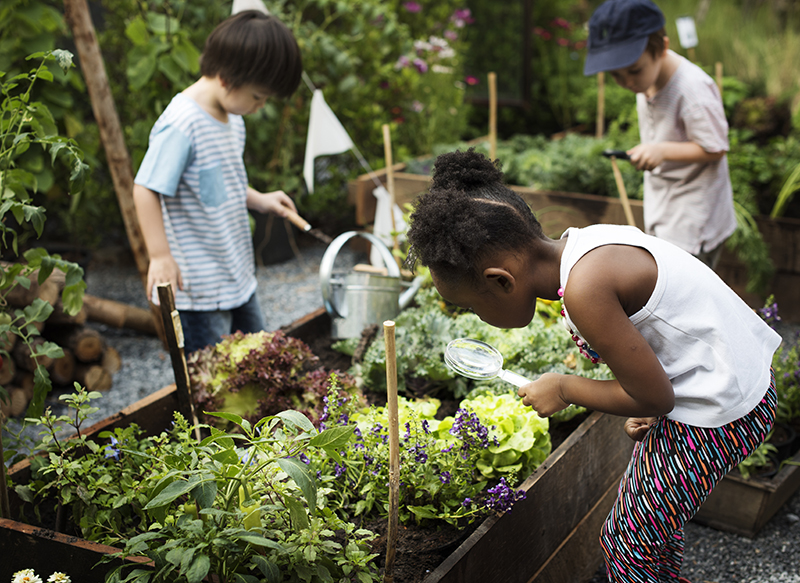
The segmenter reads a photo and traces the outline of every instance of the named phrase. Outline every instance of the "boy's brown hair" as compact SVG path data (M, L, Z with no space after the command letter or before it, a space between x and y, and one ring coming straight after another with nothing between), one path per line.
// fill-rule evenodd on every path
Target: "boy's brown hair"
M220 78L231 90L249 84L268 90L271 94L284 98L290 96L299 84L302 72L302 59L297 42L289 28L275 17L256 10L248 10L237 13L219 24L208 37L200 60L200 71L203 76Z
M664 39L667 35L665 27L649 35L645 50L651 54L655 59L664 53L665 43Z

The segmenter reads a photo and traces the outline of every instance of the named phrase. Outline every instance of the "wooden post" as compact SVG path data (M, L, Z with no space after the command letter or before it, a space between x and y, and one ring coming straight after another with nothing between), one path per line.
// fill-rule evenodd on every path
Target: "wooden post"
M635 220L632 212L622 176L617 163L615 155L610 157L613 172L625 214L629 225L636 226Z
M397 227L395 217L395 212L396 200L393 167L391 140L390 128L388 124L382 126L383 133L385 160L386 162L387 186L390 196L391 206L390 214L391 218L393 245L393 252L399 251L399 244L397 234ZM394 255L399 265L401 261L397 255Z
M194 424L196 438L200 441L200 436L198 422L194 409L190 388L190 381L184 351L184 338L178 311L175 306L174 297L170 283L157 284L158 295L165 334L176 381L176 393L180 412Z
M716 82L721 96L722 96L723 86L723 66L722 62L716 62L715 67L715 72Z
M146 288L149 259L132 198L133 180L132 163L125 143L118 115L115 106L88 6L87 0L64 0L65 17L72 31L82 72L86 83L94 115L97 122L130 246L143 284ZM164 340L164 334L160 325L159 308L151 303L150 308L160 337Z
M389 428L389 509L387 535L387 545L384 578L384 583L393 583L393 571L398 535L399 521L399 431L395 334L395 321L388 320L383 323L386 355L387 405Z
M604 133L605 85L605 76L603 70L597 74L598 88L597 114L596 125L596 138L601 139Z
M496 158L497 142L497 98L496 75L495 71L488 73L489 95L489 136L490 148L489 157L493 162Z
M687 55L689 59L691 62L695 62L696 58L695 51L694 47L689 47L687 50Z

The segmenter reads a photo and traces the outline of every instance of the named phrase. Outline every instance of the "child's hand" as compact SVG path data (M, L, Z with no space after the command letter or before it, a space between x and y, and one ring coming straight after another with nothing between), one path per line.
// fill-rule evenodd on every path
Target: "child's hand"
M568 407L570 403L566 402L561 396L560 382L563 375L552 373L544 373L539 379L519 388L518 394L522 399L523 405L532 407L540 417L548 417L553 414Z
M158 298L158 294L153 295L153 291L154 286L164 283L170 283L174 293L176 289L183 289L182 279L179 267L171 254L167 254L162 256L151 257L148 270L146 291L148 299L157 305L159 304Z
M655 417L651 417L641 418L633 417L627 419L624 426L626 432L631 439L635 441L642 441L645 437L651 426L655 423L656 419Z
M627 151L630 157L630 161L638 170L652 170L664 161L664 152L661 144L657 143L650 143L648 144L640 144Z
M264 193L259 192L252 188L248 188L247 204L248 208L264 213L272 212L280 217L285 218L287 209L297 213L293 200L282 190Z

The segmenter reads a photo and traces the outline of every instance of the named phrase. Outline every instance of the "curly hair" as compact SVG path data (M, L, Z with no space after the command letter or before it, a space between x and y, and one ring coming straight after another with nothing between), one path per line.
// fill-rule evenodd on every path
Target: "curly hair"
M492 162L471 147L467 152L459 151L441 155L436 159L432 183L428 191L420 196L415 203L407 236L410 246L406 264L412 269L417 261L431 269L438 278L453 284L463 281L478 282L481 276L476 264L487 254L501 250L517 250L529 246L533 240L545 238L542 228L527 203L503 183L503 175L499 161Z

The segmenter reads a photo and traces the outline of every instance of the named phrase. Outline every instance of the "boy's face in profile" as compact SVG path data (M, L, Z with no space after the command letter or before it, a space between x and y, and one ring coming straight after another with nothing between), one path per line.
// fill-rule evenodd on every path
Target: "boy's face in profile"
M220 100L220 104L225 111L230 114L243 115L254 113L263 107L270 96L270 92L263 88L250 84L246 84L236 88L226 89Z
M665 47L664 53L654 57L650 51L646 49L635 63L627 67L610 71L610 74L618 85L635 93L644 93L650 88L654 86L659 75L666 51Z

